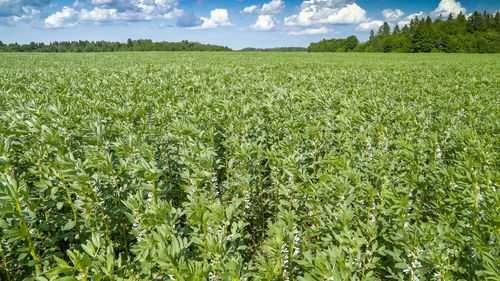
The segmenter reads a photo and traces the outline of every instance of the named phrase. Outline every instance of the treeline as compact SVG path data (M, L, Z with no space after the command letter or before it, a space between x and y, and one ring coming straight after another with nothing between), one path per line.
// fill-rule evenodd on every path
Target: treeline
M455 17L450 14L446 19L438 18L433 20L429 17L420 19L416 17L410 21L410 23L401 27L396 25L391 29L390 25L386 22L380 27L377 33L371 30L369 42L361 43L357 42L356 46L353 46L357 40L355 36L351 36L345 39L336 39L324 40L310 44L307 51L314 52L331 52L335 51L342 52L348 51L365 52L397 52L408 53L431 52L441 52L452 53L456 52L471 53L495 53L500 52L500 11L493 14L485 12L483 13L475 12L467 17L461 13Z
M319 42L311 43L308 48L308 51L313 52L347 52L352 51L359 45L359 41L356 36L350 36L344 39L331 39L327 40L325 39Z
M186 40L179 42L154 42L148 39L134 40L128 39L127 43L102 41L73 41L53 42L49 44L39 43L32 42L28 44L19 44L15 43L9 44L3 44L0 40L0 52L108 52L131 51L231 51L231 48L220 46L187 41Z
M308 51L308 48L302 47L285 47L265 48L256 48L248 47L241 50L239 51L246 52L304 52Z

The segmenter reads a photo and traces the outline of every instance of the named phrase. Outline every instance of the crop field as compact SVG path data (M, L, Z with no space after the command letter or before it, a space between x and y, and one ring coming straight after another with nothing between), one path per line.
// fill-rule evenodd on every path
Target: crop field
M500 55L429 54L241 53L166 53L0 54L0 280L194 280L500 280L500 236L499 147Z

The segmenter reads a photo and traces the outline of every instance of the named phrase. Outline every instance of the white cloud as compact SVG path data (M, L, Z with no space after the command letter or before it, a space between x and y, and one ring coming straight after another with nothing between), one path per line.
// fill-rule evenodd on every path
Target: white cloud
M79 18L81 21L92 22L99 22L99 23L115 21L122 21L131 20L134 16L134 14L125 12L119 13L117 9L108 9L96 7L94 9L88 10L84 9L80 11Z
M210 18L200 17L203 22L202 24L198 26L192 27L189 29L209 29L221 26L231 26L232 24L229 20L229 15L227 10L225 9L215 9L211 11L211 13Z
M308 28L298 31L292 31L287 34L291 35L310 35L325 34L330 32L331 31L327 28L325 27L322 27L318 28Z
M386 9L382 11L382 13L384 17L387 21L395 21L402 17L404 14L404 12L398 9L392 10L394 9Z
M272 15L259 15L257 21L252 25L250 27L255 30L270 30L274 28L276 24L276 22Z
M310 0L308 1L304 1L301 5L299 13L285 18L285 25L294 26L308 26L322 24L353 24L360 23L366 20L366 10L365 10L355 3L346 4L344 0Z
M285 7L285 4L283 0L272 0L268 3L263 4L260 10L258 5L253 5L245 7L240 13L245 14L252 14L257 13L263 15L278 14L282 12Z
M379 29L379 27L383 25L384 21L378 20L374 20L372 21L366 22L359 24L356 28L356 30L361 31L366 31L375 30L375 31Z
M239 13L246 14L250 14L255 13L258 9L258 5L253 5L246 7Z
M46 26L51 28L70 27L76 25L76 21L78 20L78 13L75 9L65 6L67 7L63 7L62 11L54 13L47 18L46 17L45 22Z
M447 17L450 13L454 15L458 15L461 11L464 15L466 12L466 8L462 7L460 2L453 0L441 0L437 8L432 12L431 11L431 15L437 17L441 15L445 17Z
M92 0L90 1L92 5L105 5L110 4L114 2L113 0ZM116 0L115 2L117 2Z
M126 21L146 21L158 19L170 19L182 16L184 12L177 8L178 0L91 0L90 3L95 6L91 9L85 9L77 10L65 6L61 12L57 12L49 16L45 21L47 27L68 27L73 26L79 23L95 23L95 24ZM64 19L61 23L59 19Z
M425 15L426 14L422 11L419 11L421 12L411 14L406 17L402 20L397 23L400 27L402 27L409 24L411 20L417 17L420 19L424 17Z
M260 11L261 14L276 14L281 13L285 6L284 3L284 1L280 0L273 0L268 3L264 4L263 4L262 8Z

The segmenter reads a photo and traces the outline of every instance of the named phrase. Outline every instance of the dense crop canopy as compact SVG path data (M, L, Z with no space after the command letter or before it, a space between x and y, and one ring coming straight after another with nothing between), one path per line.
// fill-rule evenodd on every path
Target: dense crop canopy
M499 137L499 56L464 55L219 53L110 53L106 54L0 54L0 280L16 280L146 280L499 280Z

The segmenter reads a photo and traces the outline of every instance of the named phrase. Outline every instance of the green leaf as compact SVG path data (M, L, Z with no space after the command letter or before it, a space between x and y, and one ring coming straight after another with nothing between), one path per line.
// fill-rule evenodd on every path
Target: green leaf
M76 224L76 222L72 220L70 220L64 225L63 230L64 231L70 230L74 228Z
M59 265L69 267L69 264L67 262L60 258L56 256L53 256L54 259Z
M55 281L77 281L78 279L76 277L72 276L64 276L66 277L61 277L54 280Z

